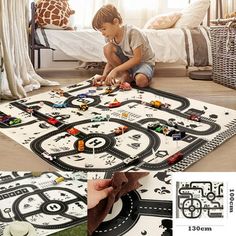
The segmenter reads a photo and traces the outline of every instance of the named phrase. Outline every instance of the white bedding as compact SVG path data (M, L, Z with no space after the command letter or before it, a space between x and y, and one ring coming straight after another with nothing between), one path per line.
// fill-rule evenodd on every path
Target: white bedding
M103 54L103 47L105 43L104 37L102 36L100 32L90 29L75 31L53 30L49 30L47 29L45 30L48 42L52 48L56 49L58 48L62 51L67 55L81 61L88 62L98 62L105 61L105 58ZM144 29L145 32L155 52L156 58L156 62L167 62L169 63L178 62L182 64L186 64L186 53L185 48L184 35L181 29L156 30ZM40 30L36 30L41 43L45 45L43 36Z

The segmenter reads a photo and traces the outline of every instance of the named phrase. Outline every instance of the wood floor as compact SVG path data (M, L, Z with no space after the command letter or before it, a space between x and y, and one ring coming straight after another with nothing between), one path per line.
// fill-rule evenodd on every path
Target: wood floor
M175 70L166 69L161 71L157 71L156 75L153 79L151 87L156 88L179 95L195 99L236 110L236 91L210 81L197 81L192 80L187 77L176 76L179 71ZM43 171L49 171L56 170L33 153L4 135L0 132L0 153L1 159L0 166L0 170L20 170ZM210 171L236 171L236 135L208 155L187 169L185 171ZM66 85L76 83L88 79L100 71L62 70L39 70L38 72L43 78L60 82L62 87ZM44 87L30 93L29 92L28 96L41 93L53 89L50 87ZM166 76L167 72L169 76Z

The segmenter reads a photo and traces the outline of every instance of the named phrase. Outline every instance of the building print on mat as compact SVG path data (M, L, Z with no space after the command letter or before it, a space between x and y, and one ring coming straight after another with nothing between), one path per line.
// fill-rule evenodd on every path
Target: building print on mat
M224 210L223 204L224 200L224 192L223 190L224 186L222 182L195 181L197 182L176 182L177 199L176 200L176 218L192 218L190 219L199 218L222 218Z

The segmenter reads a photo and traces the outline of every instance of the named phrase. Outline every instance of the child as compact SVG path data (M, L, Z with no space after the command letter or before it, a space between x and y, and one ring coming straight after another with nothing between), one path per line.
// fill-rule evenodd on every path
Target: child
M109 4L100 8L95 15L92 22L92 25L95 30L99 30L106 39L107 44L104 47L104 54L107 60L107 63L101 76L96 78L93 82L104 81L108 85L113 85L117 83L128 82L135 81L138 87L147 87L152 79L155 63L155 55L146 36L136 27L128 25L122 25L122 19L115 6Z

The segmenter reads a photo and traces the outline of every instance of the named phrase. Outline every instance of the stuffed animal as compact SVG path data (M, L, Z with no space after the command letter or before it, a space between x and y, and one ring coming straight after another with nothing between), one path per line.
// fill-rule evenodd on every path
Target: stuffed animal
M74 28L69 24L70 22L70 17L76 12L73 10L71 10L69 5L68 0L39 0L36 4L37 8L36 9L36 23L37 23L39 27L43 28L58 29L64 29L71 30Z
M236 12L232 12L228 14L226 14L225 18L231 18L236 17Z

